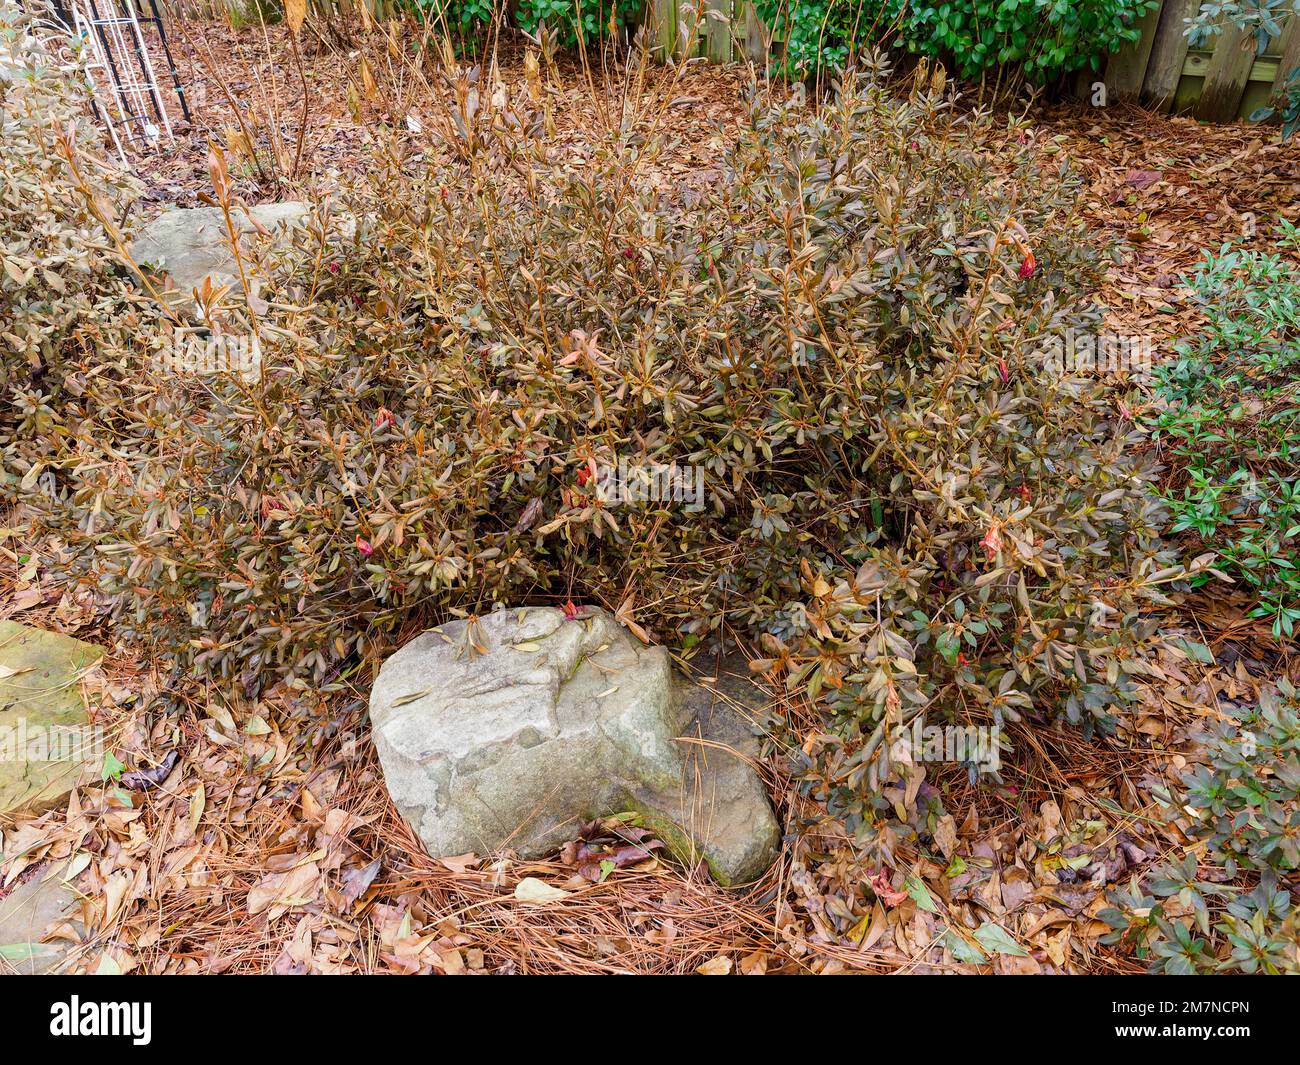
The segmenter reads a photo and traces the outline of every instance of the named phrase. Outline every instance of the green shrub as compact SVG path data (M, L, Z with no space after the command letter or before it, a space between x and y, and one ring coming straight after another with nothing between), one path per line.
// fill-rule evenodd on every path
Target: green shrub
M1296 0L1204 0L1193 17L1184 20L1186 24L1185 34L1194 48L1213 48L1214 42L1209 41L1230 25L1254 36L1256 55L1263 56L1271 42L1277 41L1283 34L1285 22L1291 14L1300 15L1300 2Z
M1151 428L1167 457L1176 460L1177 478L1167 498L1175 518L1170 530L1194 534L1194 551L1209 547L1218 552L1217 567L1245 585L1260 600L1251 615L1271 618L1275 635L1292 637L1300 620L1300 297L1300 230L1283 220L1275 253L1223 247L1218 254L1206 253L1190 284L1207 320L1201 334L1178 346L1178 358L1156 367L1157 395L1164 405Z
M476 54L487 43L488 29L491 25L497 8L494 0L402 0L402 8L416 14L420 20L440 33L447 34L462 54Z
M1279 691L1264 691L1258 706L1234 711L1235 721L1216 724L1205 745L1205 764L1184 776L1185 792L1168 800L1171 808L1195 813L1189 834L1204 851L1155 868L1144 880L1110 896L1114 906L1098 915L1113 929L1102 942L1128 947L1151 962L1152 971L1176 974L1231 970L1247 973L1300 972L1300 911L1291 905L1291 893L1280 885L1280 877L1293 878L1300 867L1300 718L1295 689L1284 680ZM1169 913L1175 900L1179 905L1179 916Z
M1138 24L1155 0L945 0L941 3L898 0L812 0L796 4L784 0L759 0L755 10L786 44L785 68L794 77L810 77L841 69L852 51L889 43L913 53L941 61L962 78L974 81L991 80L1002 70L1009 82L1019 77L1040 85L1084 67L1099 71L1106 56L1139 36Z
M811 2L791 3L786 0L758 0L754 8L766 26L774 29L784 48L780 69L792 77L807 78L840 71L856 50L879 42L892 21L885 17L892 5L891 0L815 0Z
M543 23L555 30L558 45L570 48L577 47L580 37L583 44L589 44L606 36L612 27L621 28L635 23L644 5L642 0L520 0L516 13L516 22L524 30L535 36Z
M972 80L989 76L996 68L1009 67L1034 84L1044 84L1063 74L1086 68L1100 70L1108 54L1140 37L1139 22L1155 3L1151 0L967 0L961 3L924 3L908 5L909 14L900 35L908 50L949 61L958 75Z

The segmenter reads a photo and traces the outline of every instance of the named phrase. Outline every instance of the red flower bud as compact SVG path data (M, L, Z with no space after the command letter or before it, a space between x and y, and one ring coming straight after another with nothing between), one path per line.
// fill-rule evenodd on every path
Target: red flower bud
M1028 279L1034 275L1036 268L1036 260L1032 251L1027 251L1023 259L1018 272L1018 276L1022 279Z
M373 545L358 534L355 541L356 548L363 557L368 558L372 556L374 551Z
M374 424L377 429L384 429L394 424L395 419L393 414L385 407L381 407L377 413L375 419Z
M1009 372L1004 359L998 359L998 372L1003 384L1007 384L1009 381Z

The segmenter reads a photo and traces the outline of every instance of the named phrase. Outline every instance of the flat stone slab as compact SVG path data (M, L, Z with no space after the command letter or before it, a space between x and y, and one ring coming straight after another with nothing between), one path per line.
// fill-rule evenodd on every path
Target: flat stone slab
M104 656L100 648L80 640L9 621L0 621L0 817L38 814L60 804L81 780L84 772L99 770L87 764L103 754L94 741L81 689L81 679Z
M55 877L47 879L37 878L18 885L6 896L0 899L0 974L41 975L57 971L75 945L65 939L41 942L51 927L65 921L74 922L72 909L77 897L76 892L61 879Z
M418 636L384 662L370 696L371 730L391 796L433 856L508 849L528 858L543 857L574 837L584 823L612 814L634 812L679 858L705 860L721 884L750 882L774 861L780 834L763 784L747 761L716 746L734 722L726 713L702 715L697 711L714 698L692 694L692 686L674 672L665 649L641 645L604 610L589 609L573 619L551 607L498 610L474 622L456 621Z

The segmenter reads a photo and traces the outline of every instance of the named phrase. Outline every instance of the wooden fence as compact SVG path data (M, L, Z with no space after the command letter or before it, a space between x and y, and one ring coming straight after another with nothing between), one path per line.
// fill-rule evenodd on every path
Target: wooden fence
M1108 102L1121 98L1135 99L1154 110L1191 114L1206 121L1229 121L1259 108L1280 89L1288 73L1300 65L1300 17L1291 16L1283 23L1281 36L1272 41L1263 57L1257 57L1254 38L1229 25L1198 48L1190 48L1183 21L1197 12L1203 0L1163 0L1143 18L1141 40L1110 57L1102 77L1081 76L1080 92L1090 94L1094 80L1105 83ZM748 58L761 65L773 47L772 33L760 22L748 0L704 0L705 18L700 18L698 0L648 0L647 20L657 47L674 56L700 55L719 63Z
M1108 94L1138 99L1144 105L1159 110L1194 114L1199 120L1229 121L1259 108L1281 88L1287 74L1300 64L1300 17L1291 16L1283 25L1281 36L1271 42L1263 57L1257 57L1254 38L1230 25L1208 41L1202 49L1191 48L1183 32L1185 19L1195 14L1202 0L1165 0L1144 18L1142 39L1111 57L1104 78Z

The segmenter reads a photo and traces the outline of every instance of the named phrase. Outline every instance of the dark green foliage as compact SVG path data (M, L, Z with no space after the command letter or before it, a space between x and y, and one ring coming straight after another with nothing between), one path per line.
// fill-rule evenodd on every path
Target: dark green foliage
M793 77L811 77L841 69L853 51L888 44L943 62L960 77L974 81L992 78L1001 69L1008 80L1023 78L1034 84L1046 84L1061 75L1084 68L1100 70L1107 55L1139 36L1138 24L1155 0L958 0L907 2L903 0L809 0L795 4L784 0L759 0L755 10L786 44L785 67Z
M489 29L497 9L495 0L401 0L403 8L412 12L439 33L447 35L461 54L476 54L487 42Z
M1295 688L1283 680L1278 691L1264 691L1259 706L1237 711L1232 722L1216 723L1206 740L1204 764L1184 776L1184 792L1169 800L1176 814L1185 808L1195 814L1188 834L1205 849L1154 869L1141 888L1136 884L1109 897L1114 906L1099 915L1113 930L1102 942L1129 947L1151 962L1153 971L1175 974L1232 970L1248 973L1300 972L1300 916L1282 879L1293 881L1300 864L1300 720ZM1171 917L1167 912L1175 899L1191 919Z
M643 6L642 0L521 0L515 15L517 25L534 36L543 22L555 30L560 47L577 47L580 38L584 43L589 44L609 35L611 28L617 29L634 23Z
M893 20L886 17L893 4L890 0L820 0L792 3L787 0L758 0L754 7L765 25L775 30L783 55L778 68L795 78L817 77L842 70L850 56L860 47L868 47L882 41Z
M1275 635L1292 637L1300 620L1300 230L1282 220L1276 253L1224 248L1217 254L1207 253L1190 283L1206 317L1202 334L1179 346L1177 359L1157 367L1158 395L1165 405L1153 424L1153 434L1180 471L1168 498L1175 518L1171 531L1195 534L1194 551L1208 546L1219 553L1217 565L1260 599L1252 615L1271 618Z

